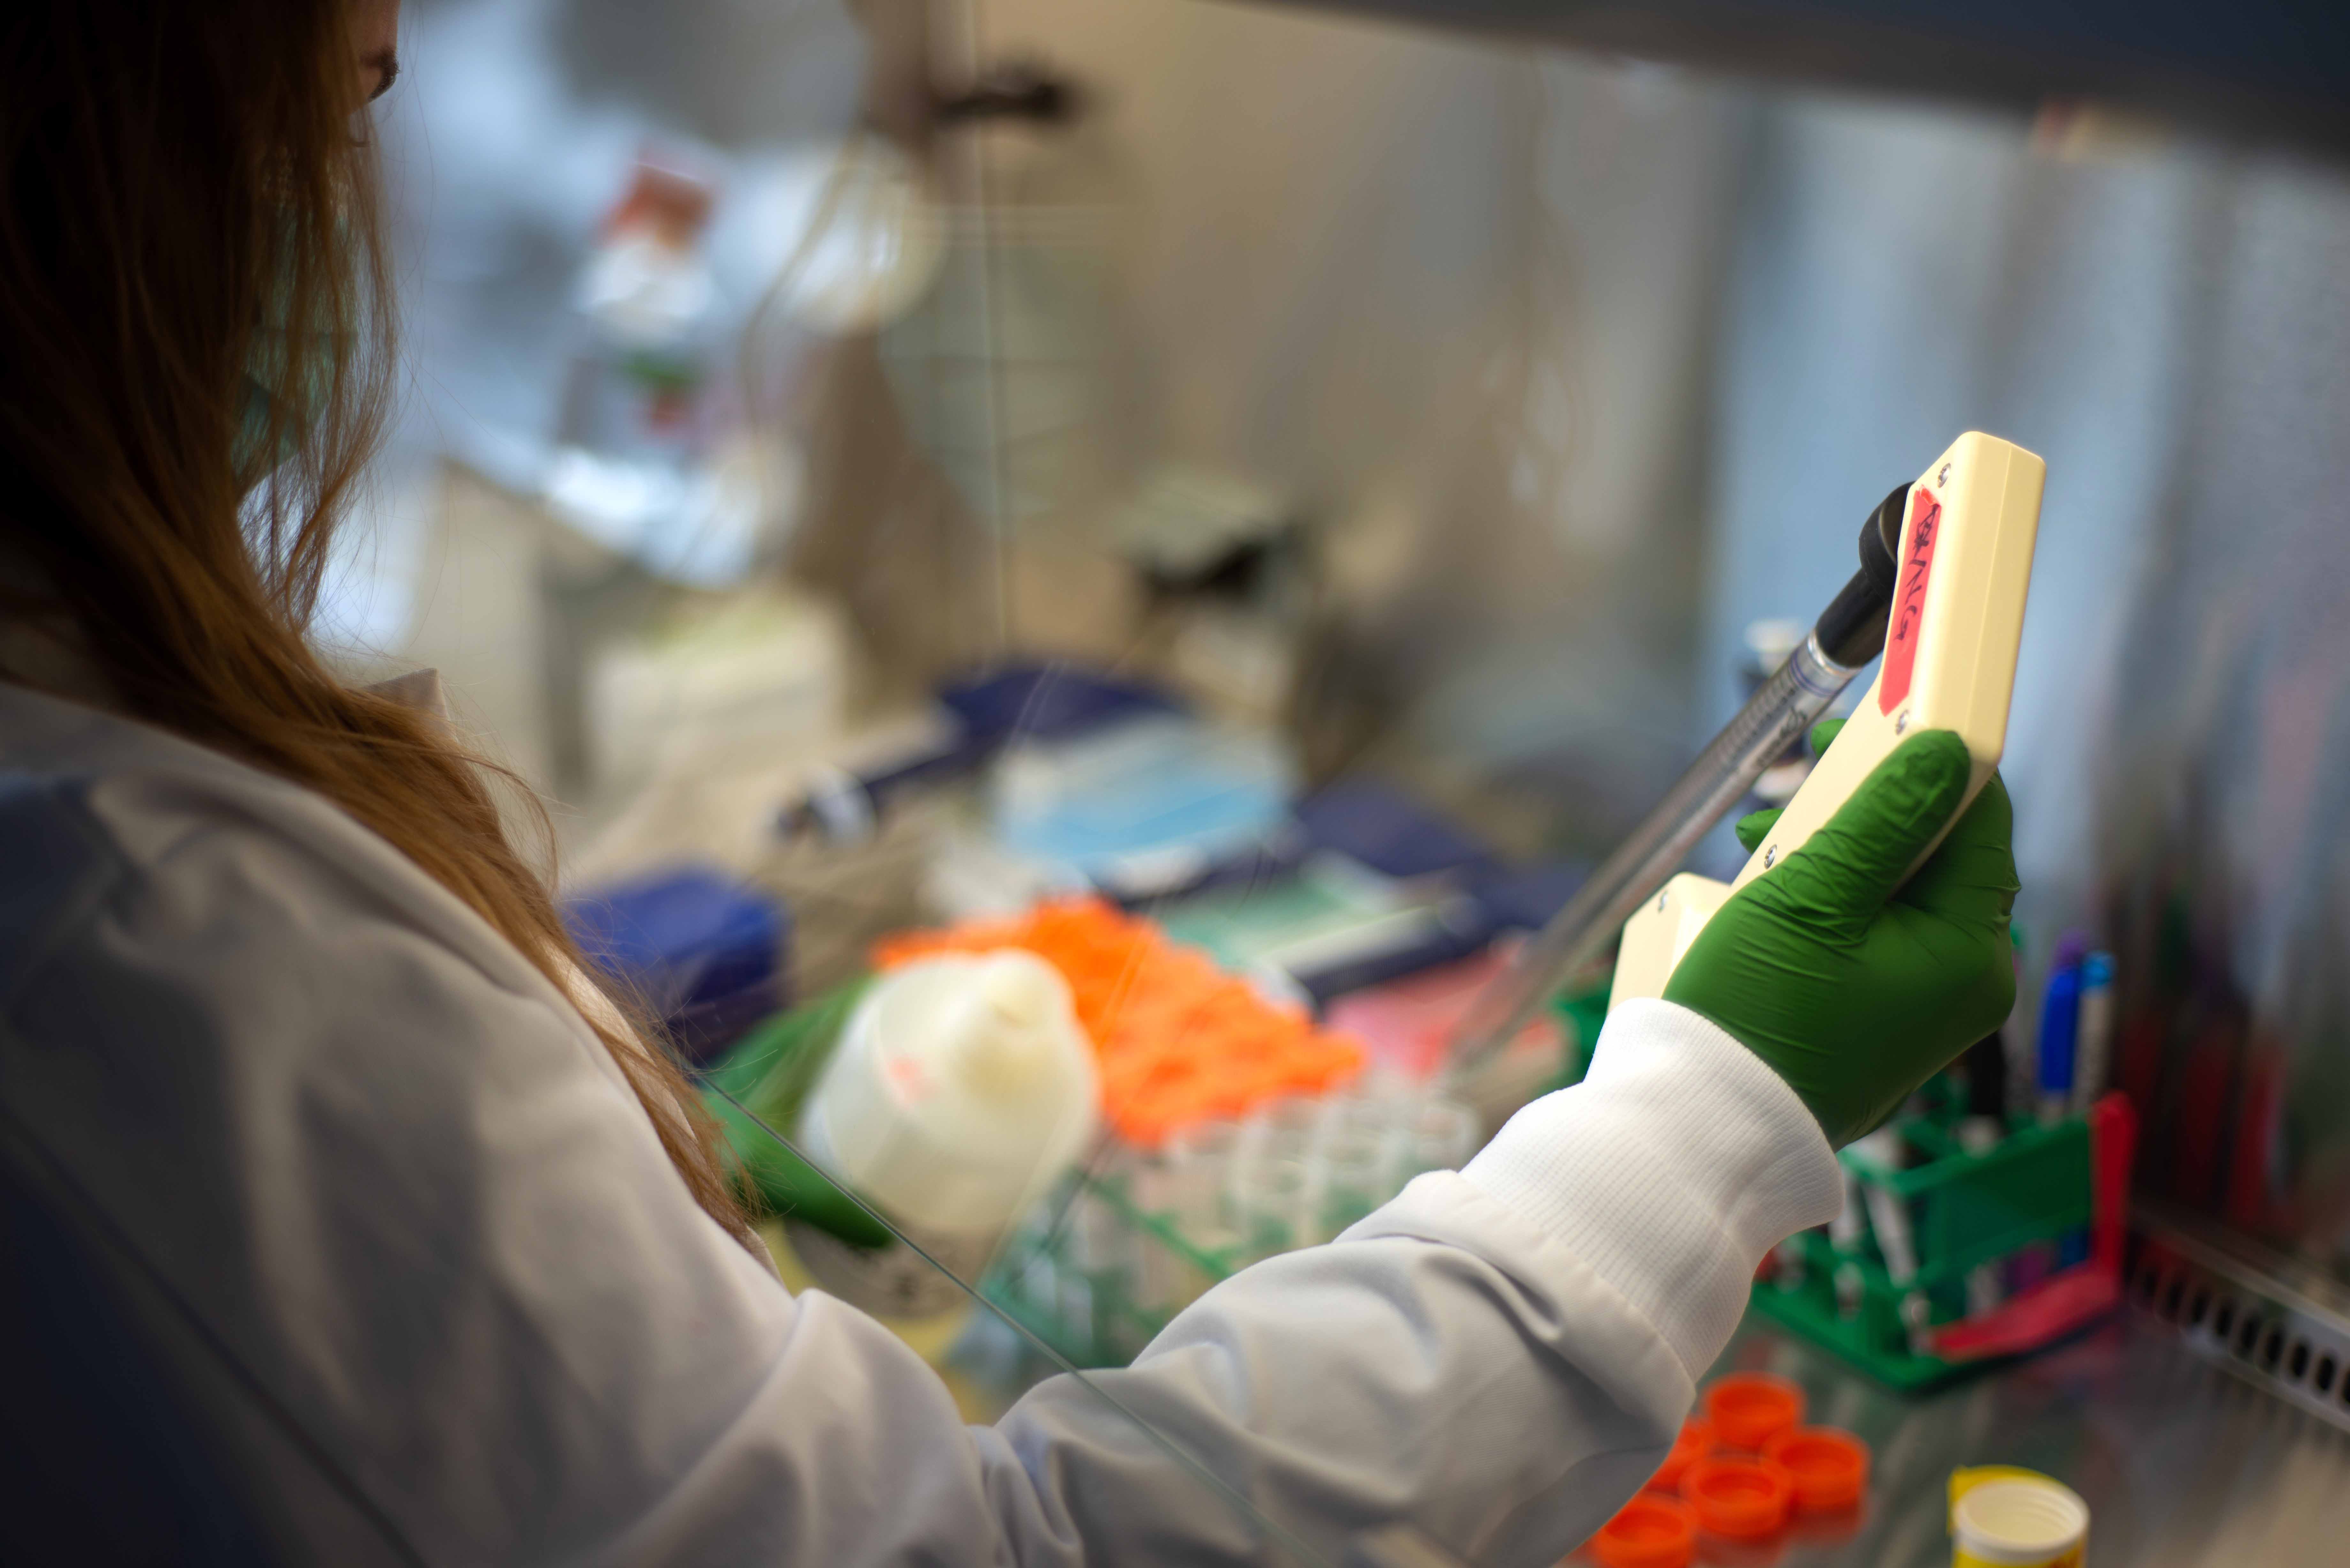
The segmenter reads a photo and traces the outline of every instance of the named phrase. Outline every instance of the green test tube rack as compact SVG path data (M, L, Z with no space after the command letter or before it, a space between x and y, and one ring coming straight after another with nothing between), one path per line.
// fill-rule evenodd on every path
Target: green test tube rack
M1124 1366L1189 1302L1243 1266L1248 1256L1242 1244L1204 1248L1185 1235L1174 1214L1147 1209L1136 1200L1129 1179L1118 1175L1073 1176L1062 1195L1044 1205L999 1256L983 1283L983 1293L996 1306L1077 1366Z
M1956 1096L1938 1079L1917 1108L1893 1125L1908 1159L1893 1169L1853 1147L1839 1155L1847 1177L1847 1202L1858 1202L1868 1220L1838 1240L1826 1229L1804 1231L1783 1244L1751 1291L1755 1312L1843 1356L1886 1385L1913 1391L1944 1383L2074 1332L2118 1299L2117 1242L2133 1123L2126 1106L2113 1103L2045 1125L2011 1117L1996 1145L1975 1151L1961 1144ZM1953 1331L1991 1319L2020 1291L2035 1293L2030 1315L2012 1314L2005 1334L1978 1334L1963 1352L1948 1348L1968 1337ZM1887 1245L1879 1225L1889 1217L1908 1229L1907 1245Z

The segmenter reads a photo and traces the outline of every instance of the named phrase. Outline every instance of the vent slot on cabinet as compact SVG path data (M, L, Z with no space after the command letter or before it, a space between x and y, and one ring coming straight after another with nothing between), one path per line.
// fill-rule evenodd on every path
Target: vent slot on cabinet
M2189 1347L2335 1425L2350 1431L2350 1316L2260 1275L2256 1271L2181 1235L2152 1227L2136 1236L2126 1296L2137 1312L2166 1325Z

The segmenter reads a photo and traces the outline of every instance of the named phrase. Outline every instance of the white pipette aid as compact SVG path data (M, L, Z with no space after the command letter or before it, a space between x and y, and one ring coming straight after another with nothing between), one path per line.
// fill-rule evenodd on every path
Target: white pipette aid
M1995 437L1971 431L1960 437L1909 488L1897 559L1898 574L1881 665L1856 712L1732 883L1685 873L1674 877L1626 922L1609 1003L1658 995L1706 922L1741 886L1767 874L1825 824L1857 785L1908 735L1926 730L1952 730L1965 743L1972 764L1960 811L1990 780L2002 753L2046 467L2038 455Z

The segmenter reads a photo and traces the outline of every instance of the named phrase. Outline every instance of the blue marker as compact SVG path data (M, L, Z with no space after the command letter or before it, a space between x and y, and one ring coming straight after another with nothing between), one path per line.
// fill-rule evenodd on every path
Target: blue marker
M2069 1114L2074 1075L2082 971L2081 959L2062 950L2051 972L2043 996L2038 1043L2038 1116L2043 1126L2054 1125Z

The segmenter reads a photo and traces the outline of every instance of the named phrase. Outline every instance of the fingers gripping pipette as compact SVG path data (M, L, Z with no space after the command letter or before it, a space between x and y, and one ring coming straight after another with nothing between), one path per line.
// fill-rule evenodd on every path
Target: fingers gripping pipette
M1915 482L1893 490L1860 531L1860 566L1784 665L1752 698L1628 837L1471 1007L1454 1035L1454 1072L1467 1071L1511 1039L1556 990L1589 967L1622 929L1627 934L1611 1002L1657 993L1705 920L1736 887L1762 873L1805 840L1903 734L1914 728L1955 728L1966 741L1973 764L1969 797L1995 770L2002 746L2044 468L2037 456L1995 437L1966 433ZM1806 783L1732 886L1674 873L1690 850L1886 647L1890 614L1895 648L1847 735Z

